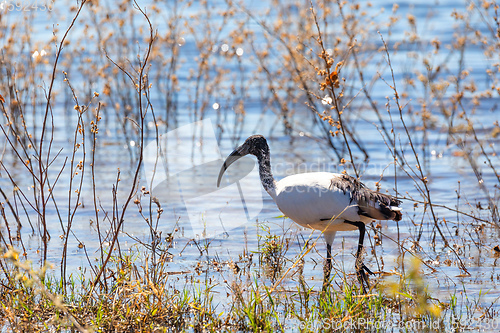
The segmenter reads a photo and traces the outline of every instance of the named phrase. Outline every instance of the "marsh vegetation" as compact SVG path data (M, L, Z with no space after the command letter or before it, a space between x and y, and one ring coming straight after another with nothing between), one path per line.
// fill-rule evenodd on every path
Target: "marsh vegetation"
M3 331L217 331L395 331L498 331L500 304L498 259L500 255L499 188L499 158L496 151L500 132L498 104L500 92L500 20L496 3L489 1L438 1L434 6L340 1L122 1L56 1L27 7L5 0L0 8L0 124L0 326ZM264 133L272 146L275 177L307 171L347 172L375 189L381 189L403 200L404 217L399 223L374 222L367 226L365 262L377 273L367 294L362 293L353 271L357 234L337 234L331 287L322 294L323 241L320 234L300 229L279 213L269 198L263 196L262 208L250 195L246 205L260 213L248 220L244 213L230 210L232 198L220 194L220 201L198 200L196 215L184 203L215 191L218 151L229 151L250 134ZM230 226L223 234L202 238L194 232L193 215L203 221L214 218ZM163 147L161 162L150 162L149 147ZM164 135L185 125L189 126L166 143ZM148 170L170 175L155 184Z

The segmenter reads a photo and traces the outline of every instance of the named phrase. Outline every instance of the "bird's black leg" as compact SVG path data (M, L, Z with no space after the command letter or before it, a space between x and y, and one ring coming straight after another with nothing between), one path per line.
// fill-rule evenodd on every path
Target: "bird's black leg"
M364 284L365 282L368 288L370 288L367 273L372 274L374 273L370 270L363 264L361 256L363 248L364 237L365 233L365 224L362 222L356 222L346 221L344 222L357 227L359 230L360 235L359 236L358 248L356 254L356 273L359 280L361 284L363 292L366 293Z
M330 275L332 267L332 263L331 246L330 244L327 244L327 256L325 265L324 270L324 276L323 287L323 291L326 291L326 289L329 283Z

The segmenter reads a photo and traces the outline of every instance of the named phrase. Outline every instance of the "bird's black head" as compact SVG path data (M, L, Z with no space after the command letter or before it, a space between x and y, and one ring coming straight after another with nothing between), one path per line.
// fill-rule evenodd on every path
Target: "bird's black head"
M261 156L269 153L269 147L266 140L264 136L260 135L253 135L248 138L245 141L241 146L236 149L243 156L247 154L251 154L259 158Z
M246 139L244 143L233 151L226 159L224 163L221 168L217 183L219 187L222 176L227 168L233 163L240 158L246 155L250 154L255 156L259 159L269 154L269 147L266 140L264 136L260 135L253 135Z

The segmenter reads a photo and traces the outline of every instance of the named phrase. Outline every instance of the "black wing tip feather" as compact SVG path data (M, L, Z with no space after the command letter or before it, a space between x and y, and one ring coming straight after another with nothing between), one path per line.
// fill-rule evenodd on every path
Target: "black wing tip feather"
M391 207L399 207L402 201L390 195L374 191L368 188L356 178L345 174L343 174L339 182L332 179L332 183L344 193L349 192L351 197L351 202L355 200L358 204L359 210L358 214L372 218L399 221L402 219L402 215L401 211L391 209ZM375 208L369 203L378 203L379 209Z

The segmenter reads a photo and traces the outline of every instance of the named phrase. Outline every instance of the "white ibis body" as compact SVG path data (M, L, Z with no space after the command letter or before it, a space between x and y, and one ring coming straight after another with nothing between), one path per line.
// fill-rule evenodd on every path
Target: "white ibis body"
M297 174L275 181L271 172L269 147L265 138L260 135L253 135L231 153L225 161L220 171L217 183L219 187L223 174L228 167L238 159L249 154L256 156L258 160L260 177L263 187L273 199L282 213L301 226L323 231L327 245L327 258L324 273L324 288L328 282L331 270L331 247L337 231L359 230L359 241L356 256L356 272L364 291L364 283L368 284L368 279L365 272L372 273L362 262L361 255L365 231L365 225L374 219L399 221L402 217L401 210L398 206L401 202L389 195L376 192L369 189L355 178L342 174L319 172Z

